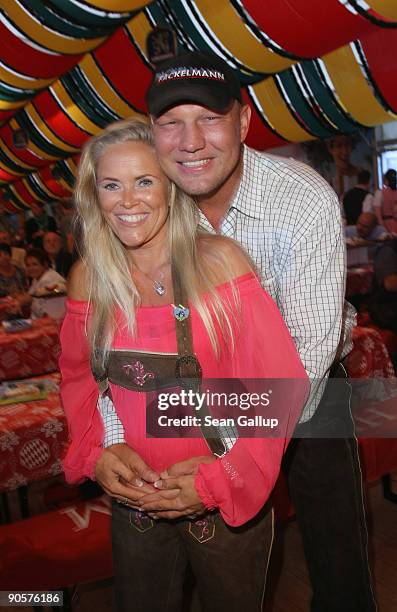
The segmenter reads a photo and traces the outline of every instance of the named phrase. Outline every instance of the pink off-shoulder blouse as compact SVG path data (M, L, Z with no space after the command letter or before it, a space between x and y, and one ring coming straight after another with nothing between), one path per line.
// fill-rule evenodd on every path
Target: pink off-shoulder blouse
M309 390L307 376L288 330L273 300L261 287L255 275L250 273L237 278L234 282L239 298L238 313L233 323L235 347L233 351L220 339L221 355L217 358L212 349L207 332L196 310L190 305L194 350L203 370L203 378L216 379L289 379L289 391L285 399L285 411L291 428L299 418ZM61 331L62 352L60 362L62 376L61 393L70 433L70 443L64 461L65 476L69 482L80 481L86 477L93 477L95 464L103 451L102 443L104 435L102 419L97 408L98 388L90 370L90 354L86 335L87 303L68 299L66 316ZM278 476L282 457L289 440L285 437L265 438L248 438L240 437L224 457L207 464L201 463L195 479L195 486L204 504L209 508L218 507L226 523L234 526L243 524L257 514L269 497ZM125 430L125 440L154 471L160 472L175 463L195 456L212 455L203 438L148 438L146 434L146 394L111 385L114 405ZM173 308L170 304L158 307L140 307L137 313L137 333L135 338L121 331L115 334L113 348L177 353ZM216 288L222 298L233 304L231 284L227 283Z

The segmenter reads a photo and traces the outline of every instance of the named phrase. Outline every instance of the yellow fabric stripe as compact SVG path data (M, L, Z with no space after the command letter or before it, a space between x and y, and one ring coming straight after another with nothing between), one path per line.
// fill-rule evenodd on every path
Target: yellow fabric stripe
M89 0L85 0L87 4L89 4L92 6L103 9L107 11L128 12L137 9L142 8L152 0Z
M0 80L9 85L22 89L38 89L46 86L52 82L55 78L47 79L29 79L25 76L21 74L15 74L14 72L10 72L8 68L4 65L0 67Z
M30 202L26 201L19 192L18 193L14 186L15 185L10 184L9 187L10 189L14 194L17 199L22 202L28 207L30 208ZM37 195L36 198L37 200Z
M36 166L32 166L21 160L10 150L2 138L0 141L0 147L7 157L16 164L28 170L36 170Z
M93 59L88 53L80 63L79 67L82 71L92 87L100 96L106 105L117 113L120 117L125 118L133 116L136 114L132 108L122 99L118 95L105 78Z
M39 200L39 195L33 190L28 181L26 177L22 179L23 184L26 189L30 194L33 197L37 200Z
M9 167L1 161L0 162L0 168L6 172L12 175L18 176L22 176L26 173L22 172L19 172Z
M73 190L67 182L61 177L62 178L56 179L56 182L60 185L67 191L70 193L72 193Z
M67 160L65 160L65 162L69 168L74 177L78 176L77 175L78 169L77 165L72 158Z
M272 76L256 84L251 88L257 97L263 111L264 116L272 128L281 136L287 140L293 142L299 142L314 139L314 136L302 128L297 122L291 113L285 101L277 87Z
M397 20L397 5L396 0L367 0L367 2L370 6L373 9L380 15L389 19L393 20Z
M28 37L43 47L62 54L77 54L86 52L96 47L104 41L106 37L91 39L77 39L66 37L47 28L41 24L28 13L14 0L8 0L3 5L3 9L12 22Z
M35 179L39 184L39 186L50 198L55 199L59 199L59 195L51 191L45 184L41 178L38 174L35 175Z
M377 100L368 82L363 74L350 46L346 45L322 57L324 63L330 78L334 85L339 102L348 113L362 125L372 126L390 121L397 118L395 114L386 111Z
M59 100L64 110L79 127L90 134L93 135L99 132L101 128L92 122L72 100L60 81L58 81L51 86L51 89Z
M231 53L238 60L246 67L254 71L270 73L275 73L283 70L295 63L293 60L278 55L262 44L249 30L245 25L240 17L235 11L228 0L196 0L195 4L206 22L212 31L219 40Z
M25 113L28 115L38 131L40 131L44 138L57 147L63 151L74 153L78 152L81 149L79 149L67 144L58 138L47 125L38 113L33 105L29 104L25 109Z
M131 34L135 42L139 48L142 54L147 58L146 41L147 36L153 29L150 23L145 14L146 13L141 12L125 24L125 26Z
M17 109L25 105L26 104L26 100L15 102L13 102L5 100L0 99L0 110L10 110Z

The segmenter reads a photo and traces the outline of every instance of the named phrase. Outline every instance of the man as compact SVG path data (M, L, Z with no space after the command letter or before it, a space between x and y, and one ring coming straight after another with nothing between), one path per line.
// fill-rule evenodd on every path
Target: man
M346 191L343 197L343 205L347 225L355 225L361 213L371 213L373 210L373 195L370 191L370 181L371 175L368 170L361 170L358 175L358 181L356 186Z
M356 225L345 226L345 234L347 249L347 266L362 265L366 265L373 257L377 247L373 245L363 244L363 241L372 241L381 240L387 237L388 233L386 229L382 226L377 224L377 219L375 214L370 212L364 212L359 215Z
M243 145L249 128L250 108L242 103L239 84L233 72L218 58L192 53L169 60L157 68L147 98L153 124L155 143L159 159L165 173L183 189L195 197L200 210L200 222L203 228L236 238L247 248L258 267L263 285L276 301L289 328L313 384L311 397L303 413L297 434L302 437L289 446L288 479L302 534L313 587L312 611L365 612L375 609L370 583L366 549L366 535L359 464L348 404L343 401L341 418L350 439L320 439L324 409L335 408L331 392L318 404L325 378L338 352L342 329L342 309L344 289L344 248L338 200L324 179L303 164L252 151ZM96 476L107 492L118 498L130 498L132 506L151 502L151 511L158 517L173 518L189 515L189 497L185 480L192 483L199 459L174 466L156 484L160 489L157 493L145 495L156 476L122 441L114 413L103 413L107 435L106 444L114 442L102 455L96 465ZM142 486L128 486L125 481Z
M43 248L50 260L51 267L55 270L62 276L66 278L72 265L74 260L73 256L62 248L62 238L58 233L50 231L43 234Z

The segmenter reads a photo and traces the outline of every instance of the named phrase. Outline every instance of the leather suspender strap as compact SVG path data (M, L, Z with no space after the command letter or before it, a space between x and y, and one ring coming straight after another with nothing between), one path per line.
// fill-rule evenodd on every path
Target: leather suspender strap
M200 364L194 354L193 345L191 323L190 315L181 320L176 318L176 335L179 359L178 357L177 373L182 385L199 392L201 388L201 382L202 372ZM208 426L204 425L205 417L211 415L205 401L200 410L200 421L202 434L212 453L218 457L222 457L227 452L227 448L217 428L213 426ZM187 297L182 285L180 277L174 265L172 267L172 276L175 305L180 305L187 306Z

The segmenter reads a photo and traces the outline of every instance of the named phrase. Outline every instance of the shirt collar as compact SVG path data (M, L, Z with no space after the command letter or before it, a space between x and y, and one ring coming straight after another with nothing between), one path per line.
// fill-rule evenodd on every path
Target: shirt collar
M243 165L242 176L237 190L230 204L225 216L226 219L232 208L245 215L258 220L264 220L264 213L260 205L258 207L258 198L262 205L263 200L262 193L261 175L255 170L255 153L247 146L243 144ZM209 231L215 231L200 209L200 226Z

